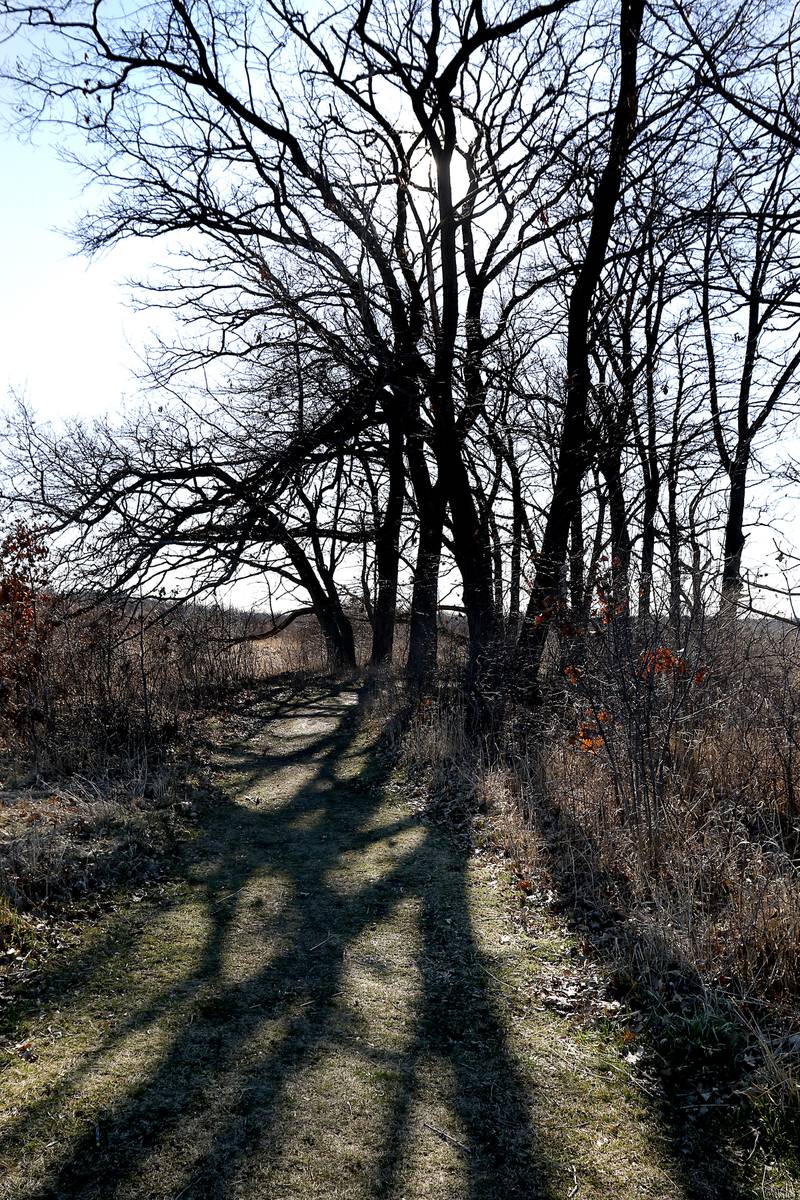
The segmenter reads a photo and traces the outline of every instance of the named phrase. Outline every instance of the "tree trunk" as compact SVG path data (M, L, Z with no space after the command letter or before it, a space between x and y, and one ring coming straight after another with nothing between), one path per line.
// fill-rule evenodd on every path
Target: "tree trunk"
M280 520L273 513L266 513L265 520L274 537L283 546L302 585L308 593L325 641L328 667L332 672L356 667L355 643L352 626L341 606L332 577L327 580L327 587L323 586L301 545L294 539Z
M650 614L652 598L656 538L655 533L655 519L658 509L658 494L660 487L660 480L657 476L646 481L642 520L642 539L639 617L643 637L647 638L647 628L650 622Z
M469 654L467 684L470 699L469 722L476 729L493 720L491 709L495 694L498 623L494 602L492 548L488 526L475 501L463 448L463 432L456 423L453 399L453 375L459 331L459 297L462 284L457 251L459 220L453 199L451 170L457 135L457 114L444 74L439 77L437 95L443 131L435 149L441 266L440 317L435 346L435 358L430 388L434 432L432 443L438 473L437 484L449 506L455 560L463 582L463 600L469 628ZM469 386L474 403L480 385L473 373Z
M566 399L553 494L537 561L536 576L520 641L530 685L536 683L550 621L556 608L561 575L568 548L570 529L580 501L581 487L589 457L587 443L587 411L591 387L589 356L589 328L594 294L605 264L609 239L622 186L622 174L635 131L638 111L637 56L645 0L621 0L619 26L620 58L620 79L608 158L594 195L591 226L585 254L570 297L567 332Z
M420 507L419 537L411 606L408 655L406 669L409 680L416 689L425 690L429 685L436 669L438 644L438 586L443 529L444 507L438 494L433 494L425 508Z
M423 690L429 686L437 666L438 636L438 584L446 503L439 484L432 483L419 427L410 431L406 441L408 468L417 504L419 526L417 555L412 594L408 653L406 667L407 677L414 687Z
M615 599L618 603L628 603L630 587L630 572L632 551L620 461L616 458L599 464L607 486L609 519L611 534L612 571Z
M314 610L325 640L328 670L335 672L356 668L355 646L352 625L340 607L338 610L326 597L314 602Z
M372 645L370 663L376 666L391 664L395 629L400 538L405 490L404 439L397 422L391 420L388 429L388 459L389 487L385 511L376 538L375 552L378 581L374 608Z
M669 580L669 624L677 644L681 642L681 573L680 550L680 533L678 521L677 498L677 473L671 472L668 481L668 532Z
M507 462L511 479L512 517L512 531L510 565L509 610L507 623L509 644L513 646L517 641L521 612L522 555L524 510L519 470L514 455L514 448L509 434Z
M580 621L580 616L583 606L586 585L584 536L583 527L583 505L579 502L574 513L570 534L570 570L569 575L570 597L570 607L576 620Z
M735 611L741 589L741 562L745 542L744 529L744 517L746 496L747 474L751 446L747 443L738 448L736 457L731 464L728 509L725 528L723 551L723 568L721 588L722 594L722 608L726 611Z

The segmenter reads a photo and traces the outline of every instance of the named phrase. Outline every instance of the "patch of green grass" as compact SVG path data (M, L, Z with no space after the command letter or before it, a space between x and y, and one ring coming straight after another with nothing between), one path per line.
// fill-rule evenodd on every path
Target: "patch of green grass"
M0 894L0 953L12 951L22 954L34 951L44 943L43 934L30 919L19 913L13 906L8 898Z
M671 1013L661 1019L657 1047L662 1057L675 1071L687 1074L704 1074L711 1071L718 1080L724 1077L734 1078L737 1072L736 1065L738 1056L748 1045L747 1033L740 1024L722 1012L703 1007L688 1015Z

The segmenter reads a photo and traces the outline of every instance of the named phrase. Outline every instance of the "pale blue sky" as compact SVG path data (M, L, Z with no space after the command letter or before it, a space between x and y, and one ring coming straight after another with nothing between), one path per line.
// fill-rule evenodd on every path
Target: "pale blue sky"
M54 149L42 141L35 145L21 143L4 131L0 145L0 257L4 271L0 291L0 387L5 394L10 387L23 392L36 410L49 416L80 414L87 416L116 408L134 395L137 385L131 374L137 358L128 341L139 346L147 327L147 319L128 310L125 278L148 268L150 246L130 243L92 263L76 255L73 242L56 228L71 226L81 209L80 180L75 169L62 162Z

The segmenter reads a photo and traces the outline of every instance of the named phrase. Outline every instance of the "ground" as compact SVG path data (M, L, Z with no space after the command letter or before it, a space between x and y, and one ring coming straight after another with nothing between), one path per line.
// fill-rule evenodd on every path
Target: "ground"
M219 721L213 735L216 791L203 806L173 886L131 892L115 911L88 927L51 969L34 1010L21 1011L0 1080L0 1196L5 1200L60 1197L192 1200L334 1200L543 1200L716 1197L782 1193L741 1190L719 1163L704 1181L684 1165L659 1114L603 1031L583 1029L542 1004L538 963L546 959L551 980L553 946L535 946L510 919L509 880L414 809L373 725L362 720L363 694L351 684L326 684L303 690L287 687L256 698L237 723Z

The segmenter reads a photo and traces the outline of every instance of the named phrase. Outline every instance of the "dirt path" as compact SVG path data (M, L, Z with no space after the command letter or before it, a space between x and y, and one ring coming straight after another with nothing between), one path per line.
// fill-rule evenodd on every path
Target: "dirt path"
M372 1199L469 1200L724 1196L732 1190L696 1191L682 1176L657 1117L602 1038L579 1033L536 1003L535 953L512 935L502 891L479 864L414 815L369 736L358 733L359 696L352 688L332 686L314 693L274 696L251 711L252 741L220 740L216 755L225 799L207 806L198 837L186 848L183 879L166 899L134 901L90 931L64 960L21 1035L30 1039L30 1056L12 1056L0 1078L0 1196L214 1200Z

